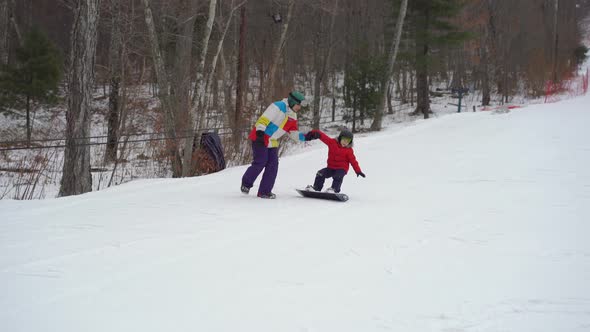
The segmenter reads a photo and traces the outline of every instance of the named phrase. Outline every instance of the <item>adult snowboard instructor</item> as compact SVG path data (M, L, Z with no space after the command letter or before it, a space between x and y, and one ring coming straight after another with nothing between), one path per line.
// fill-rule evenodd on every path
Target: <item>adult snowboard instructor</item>
M301 104L305 99L304 95L297 91L291 91L287 98L272 103L258 119L248 137L252 142L253 160L251 166L247 169L242 178L241 189L242 193L248 194L259 174L264 170L257 196L261 198L273 199L277 196L272 192L278 171L278 139L287 133L294 140L302 142L308 140L304 134L298 131L297 113L301 108Z

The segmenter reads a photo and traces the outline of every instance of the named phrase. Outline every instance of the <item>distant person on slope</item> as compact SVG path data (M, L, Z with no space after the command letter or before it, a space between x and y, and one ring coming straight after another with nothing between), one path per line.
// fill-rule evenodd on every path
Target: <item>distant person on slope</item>
M253 160L251 166L247 169L242 178L241 189L242 193L248 194L259 174L264 170L258 191L257 197L273 199L277 196L272 192L278 171L278 139L288 132L290 138L302 142L307 140L305 135L298 130L297 112L302 108L301 104L305 99L304 95L297 91L292 91L287 98L275 102L270 105L256 122L254 127L250 133L249 138L252 142Z
M321 191L323 187L324 183L327 178L333 178L332 186L325 191L328 192L340 193L342 182L349 169L350 164L358 176L365 178L365 174L361 170L353 151L353 133L347 129L343 129L340 133L337 139L331 138L324 133L318 130L313 130L306 134L306 139L311 140L319 138L324 143L328 146L328 154L327 167L320 170L316 173L314 184L306 186L306 190L315 191Z

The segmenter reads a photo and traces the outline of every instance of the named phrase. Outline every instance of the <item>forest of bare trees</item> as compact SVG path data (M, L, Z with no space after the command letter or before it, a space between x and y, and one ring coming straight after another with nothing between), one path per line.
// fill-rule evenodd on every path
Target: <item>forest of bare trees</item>
M590 0L524 0L506 1L482 0L97 0L0 0L0 65L4 68L19 66L17 51L26 35L36 27L56 46L64 60L60 88L67 125L60 135L66 139L61 196L91 191L89 147L84 137L90 136L92 91L103 91L108 100L103 115L108 134L102 162L107 165L118 161L125 134L131 132L134 113L130 109L138 109L135 89L143 86L157 103L156 129L165 133L164 155L170 166L170 174L175 177L191 176L198 160L193 157L198 133L212 126L226 128L230 139L226 144L227 159L239 159L240 142L250 121L273 100L284 97L292 89L302 90L311 101L306 113L311 127L318 128L324 115L339 112L352 122L353 130L357 130L358 120L368 124L367 129L381 130L383 116L395 112L393 104L411 106L414 115L427 118L431 115L430 98L435 89L466 88L476 94L480 105L507 103L515 96L541 97L548 81L558 82L570 77L585 56L580 23L590 11ZM8 88L5 74L0 79L0 109L24 109L21 97ZM2 137L1 141L23 140L19 137Z

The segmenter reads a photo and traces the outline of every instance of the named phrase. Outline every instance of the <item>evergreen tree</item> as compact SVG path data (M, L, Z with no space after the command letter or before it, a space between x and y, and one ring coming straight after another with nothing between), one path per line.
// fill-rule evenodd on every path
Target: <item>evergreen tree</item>
M352 114L348 117L352 122L352 130L356 132L357 111L362 125L366 117L373 117L381 99L381 85L384 80L386 65L384 57L371 55L366 44L362 44L355 53L351 63L346 73L344 83L346 92L345 95L345 102L346 106L352 108Z
M408 3L408 20L414 34L417 102L415 114L423 114L424 118L428 118L430 112L429 85L429 64L431 61L430 53L433 48L456 45L468 38L468 35L460 31L451 22L452 18L459 14L464 1L460 0L415 0Z
M16 50L16 64L5 66L0 73L0 103L26 109L26 117L27 141L31 140L31 129L30 116L32 104L36 103L51 103L57 100L58 85L62 74L61 56L56 48L47 37L39 29L35 28L26 35L22 46Z

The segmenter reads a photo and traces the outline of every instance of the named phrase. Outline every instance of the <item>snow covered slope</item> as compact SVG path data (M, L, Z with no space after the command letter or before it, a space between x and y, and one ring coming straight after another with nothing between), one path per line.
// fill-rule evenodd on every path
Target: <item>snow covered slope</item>
M367 179L356 178L352 171L344 180L343 189L351 197L347 204L301 198L293 189L312 183L315 172L326 164L327 148L317 141L297 155L282 158L275 190L277 200L265 200L240 194L239 185L245 166L198 178L139 181L83 196L37 201L0 201L0 331L353 331L590 331L590 109L588 96L554 104L534 105L502 115L486 112L451 115L356 138L355 152Z

